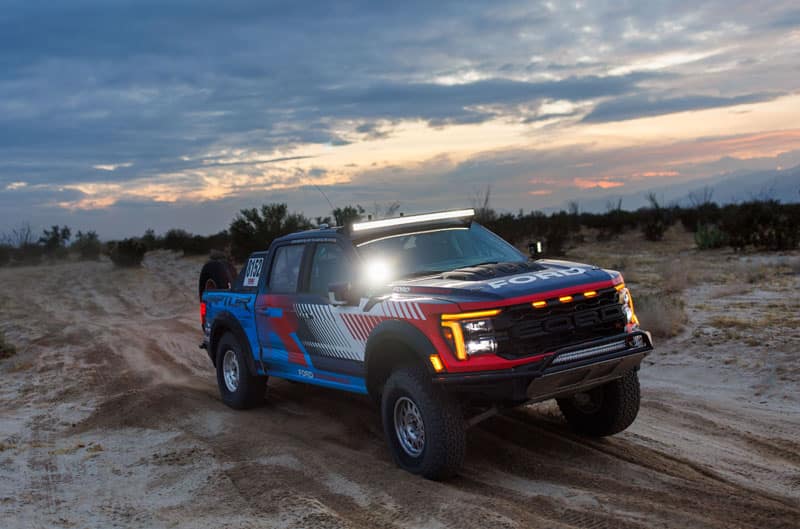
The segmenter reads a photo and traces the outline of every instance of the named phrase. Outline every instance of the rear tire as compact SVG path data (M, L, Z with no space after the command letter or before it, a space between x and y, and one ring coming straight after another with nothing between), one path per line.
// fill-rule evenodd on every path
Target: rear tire
M398 466L412 473L434 480L446 479L456 474L462 465L465 453L466 435L462 409L453 396L432 384L428 373L423 368L401 368L391 374L383 389L381 403L382 418L385 436L393 459Z
M255 407L263 403L266 390L266 384L268 377L251 374L247 366L245 351L234 335L228 332L220 339L217 347L216 360L217 382L223 402L230 407L236 409L247 409Z
M228 262L221 260L210 260L202 268L199 281L199 297L202 298L203 293L209 289L230 289L235 281L235 271L232 266Z
M572 430L579 434L592 437L601 437L613 435L626 429L633 423L638 413L640 405L640 387L637 371L631 371L623 377L592 389L566 398L557 399L558 406Z

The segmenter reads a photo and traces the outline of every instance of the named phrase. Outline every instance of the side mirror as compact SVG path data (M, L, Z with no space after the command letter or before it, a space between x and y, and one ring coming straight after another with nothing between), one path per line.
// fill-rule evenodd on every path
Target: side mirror
M357 289L350 283L335 283L329 285L329 299L332 305L342 306L347 305L358 305L361 297Z
M529 243L529 253L531 257L535 259L540 257L544 254L544 249L543 244L541 240L533 242Z

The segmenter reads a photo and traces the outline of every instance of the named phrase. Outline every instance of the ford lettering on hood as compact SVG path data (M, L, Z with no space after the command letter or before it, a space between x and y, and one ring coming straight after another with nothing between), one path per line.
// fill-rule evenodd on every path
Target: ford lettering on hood
M462 302L467 301L471 298L486 299L499 299L518 298L524 296L538 297L549 292L560 291L565 289L610 286L620 279L619 272L602 269L586 264L555 260L540 260L526 263L496 263L461 269L431 277L426 277L397 281L392 284L392 289L395 293L436 295Z

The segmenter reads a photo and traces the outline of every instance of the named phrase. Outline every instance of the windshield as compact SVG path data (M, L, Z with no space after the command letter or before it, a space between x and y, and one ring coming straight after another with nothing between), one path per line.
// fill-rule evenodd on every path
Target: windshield
M365 242L358 245L358 250L368 265L372 262L379 262L388 269L387 279L392 279L438 273L481 264L504 262L526 262L526 257L512 246L482 226L472 222L470 227L447 228L395 235Z

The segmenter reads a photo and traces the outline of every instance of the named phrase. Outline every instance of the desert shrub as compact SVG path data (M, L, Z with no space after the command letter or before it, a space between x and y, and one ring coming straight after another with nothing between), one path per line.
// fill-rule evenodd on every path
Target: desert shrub
M130 238L125 240L110 243L108 249L108 254L114 264L120 267L135 267L140 266L147 249L144 243L137 239Z
M695 229L694 238L697 247L702 250L722 248L727 244L728 239L725 233L717 226L713 224L701 224Z
M43 230L43 233L39 240L39 244L42 245L44 254L49 257L54 258L64 258L67 254L66 246L71 237L71 229L67 226L60 227L57 225L53 225L50 230Z
M13 228L10 232L4 234L0 237L0 241L4 247L9 248L9 263L16 265L31 265L40 263L43 252L43 247L39 244L34 235L30 224L26 223L22 223L17 227Z
M723 208L720 223L720 229L727 235L730 245L737 251L751 245L763 250L777 251L795 249L800 241L800 220L796 205L781 205L777 200L754 200L736 205L728 205Z
M163 247L163 238L157 237L153 229L147 229L143 235L140 240L146 247L148 252L149 251L155 250Z
M661 241L667 228L672 224L672 216L669 210L660 204L652 192L646 197L650 203L650 207L641 209L639 213L642 219L641 224L642 231L645 238L650 241Z
M512 244L516 244L522 241L528 233L525 233L524 223L520 221L521 216L519 217L509 213L505 213L498 216L493 220L485 224L491 230L507 241Z
M163 238L162 245L163 248L174 251L183 251L189 244L193 236L188 232L182 229L170 229L165 234Z
M0 266L5 266L10 262L12 255L15 249L9 245L5 244L0 244Z
M13 254L13 263L17 265L34 265L40 263L44 252L43 246L33 243L16 248Z
M680 259L675 259L670 261L662 261L656 265L656 271L661 279L660 285L662 292L669 294L676 294L682 292L689 286L694 283L694 279L692 275L690 266L685 262Z
M218 233L207 236L194 235L188 242L186 247L183 248L185 255L205 255L215 251L220 251L224 252L230 244L230 238L226 229Z
M152 230L148 230L142 240L149 250L160 248L181 252L185 255L206 255L213 251L224 251L230 243L230 237L226 230L208 236L194 235L182 229L171 229L162 237L156 237Z
M70 247L79 254L78 255L81 260L95 260L99 259L102 249L102 245L96 232L92 231L84 232L78 230L75 240Z
M661 293L640 293L634 295L635 311L643 329L650 331L655 338L671 338L677 336L682 330L688 319L685 312L685 304L679 296Z
M687 231L693 232L697 232L702 226L716 224L720 221L720 207L712 200L713 194L713 189L708 186L703 189L689 193L687 199L691 207L680 208L676 208L675 213Z
M0 359L10 358L16 354L16 347L12 344L7 341L4 334L0 331Z
M629 228L635 227L637 224L636 214L622 209L622 200L620 199L615 203L610 201L607 205L607 211L602 214L594 214L584 213L579 216L581 225L597 230L597 241L607 241L615 238Z
M563 256L570 236L570 225L569 220L562 216L551 216L550 221L551 221L545 237L545 246L544 250L546 255L551 256Z
M311 222L303 215L299 213L289 213L287 204L283 203L263 204L260 209L253 208L241 210L230 226L231 254L239 261L243 261L254 251L266 249L275 238L297 231L311 228Z
M741 261L734 266L735 276L740 283L743 282L750 284L757 284L763 282L773 275L773 267L767 265L756 261Z

